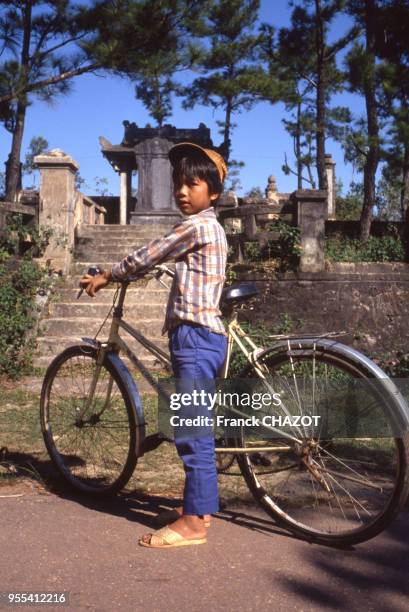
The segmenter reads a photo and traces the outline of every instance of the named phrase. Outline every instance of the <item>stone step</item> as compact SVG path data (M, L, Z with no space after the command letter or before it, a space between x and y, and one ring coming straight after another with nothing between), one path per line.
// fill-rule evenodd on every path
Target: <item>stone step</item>
M88 268L96 266L104 270L111 268L121 260L113 259L109 261L101 258L95 257L95 259L88 261L74 261L72 265L72 269L74 273L70 276L78 277L77 276L87 272Z
M79 300L71 303L63 302L49 304L48 309L49 318L70 318L77 317L82 318L86 317L93 318L99 318L100 322L107 315L110 307L110 303L97 303L89 301L83 303ZM141 304L129 303L124 305L124 319L127 320L130 316L137 318L141 321L148 315L150 319L164 319L166 311L166 301L158 304L146 303Z
M96 240L90 241L86 243L77 243L75 247L75 252L91 250L97 249L103 251L108 251L113 249L117 250L132 249L136 249L148 243L144 241L135 241L129 240L129 241L113 239L110 241L106 240L102 241Z
M146 244L151 240L167 233L175 223L173 219L169 224L165 222L134 226L106 226L84 225L80 227L77 233L72 267L64 285L56 287L39 326L38 349L34 363L39 366L47 365L51 359L67 346L79 343L82 337L92 337L99 329L110 309L118 286L113 283L97 294L95 298L89 298L85 292L77 301L80 279L90 266L98 265L104 269L110 268L136 249ZM124 318L133 326L167 351L167 337L161 336L169 291L154 279L130 283L127 293L124 310ZM154 367L155 358L127 334L123 332L123 338L148 367ZM110 316L99 333L99 338L106 340L112 320ZM167 278L167 285L171 285L171 279Z
M72 335L79 336L93 336L97 331L104 320L99 317L92 318L86 317L55 317L47 319L42 319L39 328L39 336L65 336L68 330ZM130 316L125 320L143 334L149 336L160 336L164 320L164 317L146 319L142 320ZM103 332L107 335L110 327L111 319L109 318L105 323L103 327Z
M91 261L77 261L72 263L70 275L69 277L73 287L78 286L80 280L90 267L98 266L101 270L110 270L114 265L118 264L121 260L104 261L99 259L95 259ZM164 282L170 287L173 279L167 275L163 275L160 280ZM159 287L163 287L161 282L152 277L147 281L150 283L154 283ZM143 278L134 281L136 289L138 283L145 280ZM166 266L172 269L172 265L166 262Z
M79 283L83 275L87 270L89 266L86 265L80 268L69 277L71 289L76 289L78 286L77 294L79 290ZM140 285L141 280L137 280L129 283L126 296L126 301L128 301L128 296L130 291L135 291L135 293L139 293L141 297L144 295L146 290L147 294L150 290L154 291L153 287L148 285L145 291ZM161 289L167 296L169 292L172 279L168 277L162 277L162 279L168 286L167 290L160 282L155 279L151 279L149 283L153 282L157 287L159 292ZM96 298L92 298L94 301L98 296L102 295L108 291L115 291L117 287L120 287L120 283L112 283L96 294ZM109 269L108 265L103 264L98 264L105 269ZM88 298L87 297L84 291L80 299ZM135 294L131 299L139 299ZM55 301L57 301L57 297Z
M82 227L76 232L77 239L85 239L106 238L114 236L121 238L134 238L132 237L141 238L147 236L155 236L162 235L170 231L173 226L150 225L150 226L143 228L138 228L132 229L131 225L122 228L118 226L102 226Z
M37 338L38 356L47 357L51 358L57 355L69 346L82 343L82 337L93 337L90 335L83 334L76 336L51 336L39 337ZM136 356L142 359L150 358L153 360L153 356L147 349L143 347L135 340L128 335L124 334L123 337ZM149 337L158 347L167 352L168 350L168 340L166 336L159 337ZM106 335L100 334L97 338L103 342L107 339Z
M114 230L119 231L138 231L151 228L155 225L159 227L167 227L170 225L174 224L173 219L163 222L155 220L150 223L129 224L125 225L115 224L82 224L79 228L80 231L93 231L97 232Z
M77 298L79 287L61 289L55 294L51 303L88 303L92 304L105 303L112 303L113 298L116 291L116 286L110 285L97 293L95 298L91 298L84 292L78 301ZM134 290L132 284L128 287L126 295L125 304L131 303L146 304L159 304L166 303L168 295L168 291L155 281L158 287L156 290L153 288L147 288L143 290L136 288ZM81 277L78 275L78 282Z
M127 357L122 356L121 358L136 379L136 384L140 393L143 392L156 393L144 380L140 381L138 379L138 371L132 363ZM141 360L144 366L151 372L155 372L155 370L159 370L162 374L158 377L163 378L162 371L164 367L156 358L148 357ZM38 355L33 360L33 366L36 368L46 369L50 364L56 355L44 356Z
M35 367L47 367L57 355L70 346L83 343L81 337L91 337L84 334L82 336L56 337L50 336L37 338L37 351L33 362ZM130 348L146 367L151 368L162 368L164 367L146 348L142 347L139 343L129 336L124 334L124 338ZM163 336L162 337L150 338L158 347L168 353L168 342L167 337ZM126 355L120 354L121 358L131 370L135 370L135 366ZM103 334L97 337L102 341L108 339Z
M131 247L128 249L116 249L104 250L99 248L76 251L75 254L76 258L82 261L87 261L90 259L94 258L98 259L102 261L121 261L136 249Z
M101 270L110 270L114 265L118 263L117 261L113 262L91 261L93 262L79 262L72 264L71 275L70 273L69 280L72 288L79 287L79 283L84 274L86 273L89 267L97 265ZM161 282L151 277L148 282L153 283L159 288L157 289L163 288L164 292L169 293L170 287L173 279L166 275L164 275L160 280L167 285L167 289L163 286ZM140 283L144 282L144 278L130 282L126 295L133 288L137 291L144 291L143 284L141 287ZM117 288L115 287L121 283L115 283L106 287L103 291L105 291L112 287Z

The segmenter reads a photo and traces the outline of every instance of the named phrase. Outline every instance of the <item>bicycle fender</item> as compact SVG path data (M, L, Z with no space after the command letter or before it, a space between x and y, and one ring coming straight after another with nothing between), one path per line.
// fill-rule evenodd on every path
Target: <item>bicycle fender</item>
M387 392L393 396L397 410L392 413L394 420L395 431L405 436L409 433L409 406L398 388L390 377L376 364L361 352L349 346L335 340L320 338L319 339L312 337L303 339L292 338L289 340L291 349L311 349L312 345L315 345L316 349L321 351L340 355L359 365L363 365ZM288 350L288 341L281 341L274 346L266 349L257 356L261 360L269 354L273 354L283 349Z
M136 422L138 425L140 431L141 443L145 437L145 423L144 412L139 392L135 382L129 370L123 361L116 353L108 352L105 356L115 368L119 374L124 385L129 395L136 418Z

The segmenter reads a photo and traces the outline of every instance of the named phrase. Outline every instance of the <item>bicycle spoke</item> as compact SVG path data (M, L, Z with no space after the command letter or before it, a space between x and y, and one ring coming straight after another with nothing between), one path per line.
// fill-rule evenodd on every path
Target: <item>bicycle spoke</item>
M304 435L298 442L285 440L289 447L287 452L274 452L273 448L261 454L255 466L248 457L246 461L237 454L240 466L250 487L265 509L290 527L326 540L362 541L383 528L383 515L392 512L393 504L389 505L395 494L401 463L399 448L392 437L377 438L370 435L371 426L382 427L385 432L394 399L393 395L367 393L363 376L359 376L357 366L338 356L334 360L323 351L315 340L299 343L287 340L283 352L272 351L270 363L265 356L265 365L269 365L270 375L286 399L286 407L292 414L319 416L321 421L303 429ZM244 447L265 444L266 435L252 439L249 432L243 431L240 445ZM403 491L399 500L404 499ZM270 413L264 410L262 415Z
M52 378L48 384L49 393L45 397L46 402L42 407L42 418L48 425L43 428L45 438L53 458L64 476L75 486L91 492L104 492L120 486L122 481L126 482L136 462L136 457L131 446L131 428L130 413L122 393L113 374L108 371L105 366L101 367L96 383L92 401L89 400L89 393L96 371L95 350L84 353L80 347L73 347L62 354L61 364L52 374ZM88 403L87 413L83 411Z

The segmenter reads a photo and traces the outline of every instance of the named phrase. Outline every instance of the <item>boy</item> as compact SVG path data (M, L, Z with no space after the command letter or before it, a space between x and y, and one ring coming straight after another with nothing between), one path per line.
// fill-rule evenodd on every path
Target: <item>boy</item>
M163 332L168 332L170 350L174 375L184 391L193 390L195 380L214 380L226 356L227 339L218 306L225 278L227 243L224 231L217 221L213 205L221 194L227 170L224 160L218 153L191 143L180 143L170 149L169 158L173 168L174 196L179 209L187 218L176 224L168 234L149 243L133 252L110 270L95 277L85 275L80 283L91 297L111 281L122 280L147 271L154 266L170 259L176 260L176 268L168 302ZM185 469L185 482L182 514L174 523L142 538L139 542L142 546L164 548L206 543L205 516L218 511L217 476L215 462L214 439L212 431L203 431L200 436L189 438L175 436L175 444ZM182 408L178 414L183 417Z

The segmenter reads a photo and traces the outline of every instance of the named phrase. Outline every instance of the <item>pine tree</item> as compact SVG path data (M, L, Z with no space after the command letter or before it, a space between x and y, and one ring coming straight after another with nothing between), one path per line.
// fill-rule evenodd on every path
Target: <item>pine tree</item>
M284 102L286 114L282 121L293 142L293 151L296 162L296 170L292 169L285 153L285 162L282 169L285 174L294 174L297 178L297 188L301 189L305 180L314 189L315 182L311 168L313 162L315 129L314 102L311 96L313 89L311 81L314 70L313 53L300 53L300 49L311 48L313 44L312 31L298 26L298 20L301 12L301 21L304 14L302 10L297 8L292 12L292 28L281 28L277 33L271 24L262 24L261 29L263 36L261 56L266 63L271 85L270 91L266 90L266 99L274 104L278 100ZM308 177L304 177L304 169L308 172Z
M383 153L387 166L384 170L385 181L389 181L394 188L400 190L400 203L401 219L405 219L409 206L409 49L407 43L407 25L409 21L409 5L407 1L402 0L384 3L380 8L377 20L376 49L380 62L378 70L380 85L380 117L388 123L386 138L387 142Z
M178 64L177 59L173 61L169 61L169 56L165 55L162 60L161 58L154 62L150 62L145 68L139 78L135 87L135 94L137 98L141 100L151 116L157 123L157 127L162 127L164 120L171 116L172 112L172 94L178 86L173 77L173 75Z
M197 104L209 105L216 109L222 109L224 116L218 123L223 139L220 149L227 162L231 154L231 134L234 127L233 116L244 110L250 110L257 101L261 83L265 83L266 75L261 65L257 63L257 54L261 39L255 28L259 7L259 0L212 0L206 14L196 28L196 35L207 38L209 45L203 45L200 55L196 61L196 70L205 74L194 79L193 83L182 90L184 97L183 108L192 108Z
M48 141L41 136L31 138L31 140L28 149L25 155L25 159L22 168L23 174L28 175L33 175L36 169L36 166L34 162L34 158L47 150L49 146Z
M327 39L329 26L345 5L341 0L304 0L301 4L297 3L294 7L291 18L291 27L281 29L279 39L279 59L288 87L287 96L284 100L288 108L296 111L295 121L289 126L295 133L295 153L298 165L297 173L299 177L303 162L301 138L305 125L310 125L315 134L315 155L319 189L328 189L325 162L325 142L328 134L338 138L340 126L348 120L348 114L345 108L330 108L331 95L343 89L343 76L336 63L337 54L351 43L358 35L358 27L349 28L345 34L330 44ZM314 104L315 124L311 126L311 99L314 95Z
M376 24L378 13L377 0L350 0L349 5L349 11L354 17L356 23L364 29L364 43L356 42L348 55L347 61L349 69L349 78L351 90L361 92L365 99L366 117L365 126L361 124L361 129L358 133L358 138L361 142L355 141L355 145L363 161L364 186L363 205L360 221L360 238L364 243L369 239L373 211L376 201L376 174L381 155L381 139L379 121L379 103L377 97L376 35ZM366 130L366 142L362 143L365 137Z
M139 70L145 56L153 57L157 52L172 48L177 40L184 20L192 17L201 5L200 0L94 0L87 6L76 5L69 0L2 0L0 4L2 12L0 23L0 54L4 58L0 65L0 118L5 126L13 135L6 182L6 199L12 202L15 198L20 174L21 145L23 136L27 110L34 97L47 100L69 92L71 79L79 75L101 69L112 71L118 74L134 73Z
M5 128L12 132L12 146L7 165L6 182L6 199L13 202L20 179L20 166L21 148L27 109L31 102L28 95L29 91L36 90L37 96L50 101L54 96L68 91L68 77L62 77L68 73L80 74L92 68L89 66L83 67L79 58L72 49L85 36L87 29L79 11L64 0L41 2L37 0L0 1L2 12L2 38L4 59L0 67L0 103L2 107L2 117ZM70 55L61 55L60 50L67 47L72 50ZM61 74L60 80L50 75L56 72ZM40 82L44 84L38 89L34 86Z

